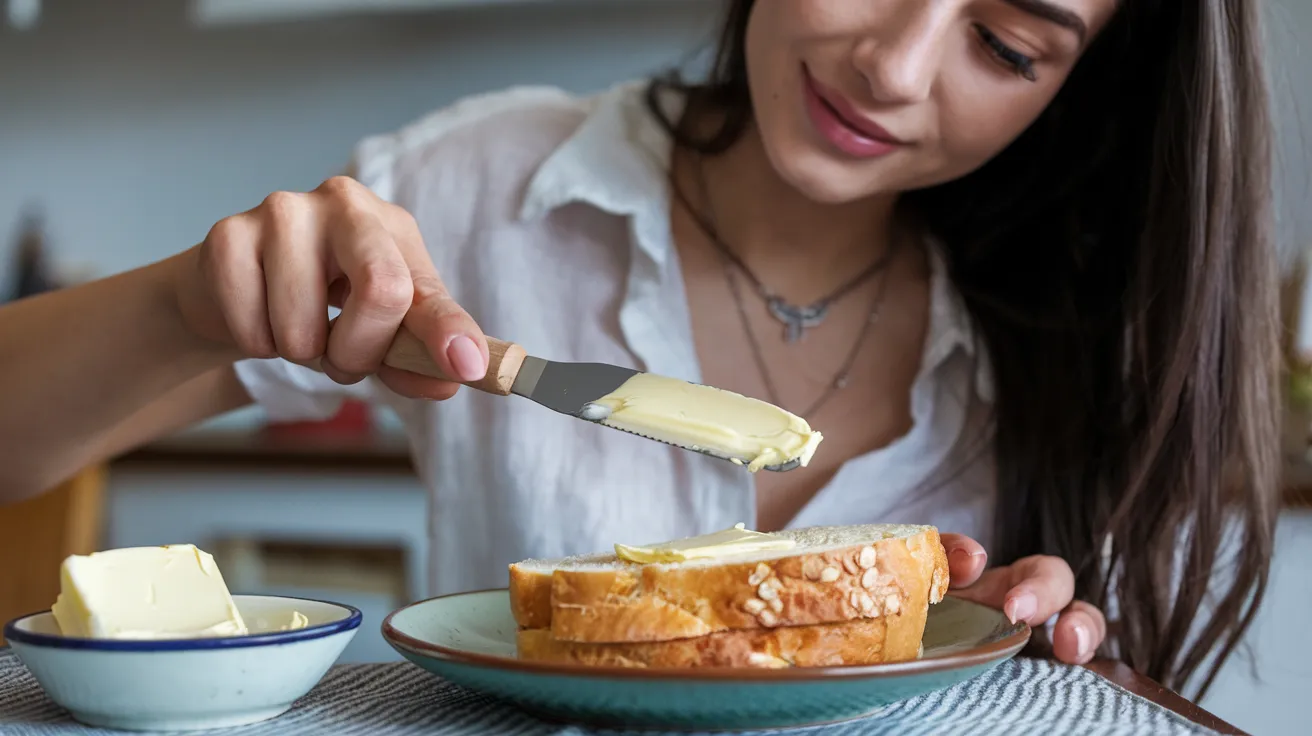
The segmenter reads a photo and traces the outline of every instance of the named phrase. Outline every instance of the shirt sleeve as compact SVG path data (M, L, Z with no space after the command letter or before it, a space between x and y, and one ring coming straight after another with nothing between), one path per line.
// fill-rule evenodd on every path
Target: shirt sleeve
M320 421L333 417L348 398L374 403L378 399L375 379L367 379L351 386L340 385L321 373L281 359L239 361L234 367L237 376L250 396L261 408L270 420L277 422Z

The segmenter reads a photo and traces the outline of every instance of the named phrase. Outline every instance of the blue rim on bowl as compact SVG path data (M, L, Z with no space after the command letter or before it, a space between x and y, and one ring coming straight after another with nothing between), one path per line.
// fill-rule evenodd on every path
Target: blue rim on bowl
M121 640L78 638L31 632L19 628L19 624L33 617L51 613L49 609L16 617L4 626L3 634L6 641L35 646L82 650L139 652L154 651L187 651L238 648L290 643L315 639L358 628L363 620L361 611L350 605L332 601L277 595L249 594L248 597L301 601L335 606L347 612L344 618L296 630L224 637L154 640Z
M394 647L414 654L461 665L548 675L588 678L662 680L708 680L724 682L803 682L821 679L861 679L892 678L960 669L994 662L1017 654L1029 643L1032 631L1026 623L1017 623L1013 632L997 640L968 651L945 656L882 664L817 667L771 668L715 667L683 668L641 668L538 662L467 651L421 640L402 632L392 624L393 618L406 610L438 600L509 591L499 588L438 596L409 604L390 613L382 622L381 631L384 640Z

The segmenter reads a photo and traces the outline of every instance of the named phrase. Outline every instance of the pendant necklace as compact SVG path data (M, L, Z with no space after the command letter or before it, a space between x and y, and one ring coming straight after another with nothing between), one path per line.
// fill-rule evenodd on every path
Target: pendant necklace
M692 207L679 189L675 186L675 193L696 224L724 259L728 260L737 270L743 274L766 305L769 313L782 326L785 343L796 343L804 338L806 330L820 326L827 316L831 306L858 288L888 267L893 255L892 247L879 259L826 296L809 304L799 305L790 303L763 283L755 274L723 241L710 217ZM696 168L699 189L704 200L708 194L701 157L697 157Z
M767 397L773 405L783 407L762 348L751 326L744 299L734 273L735 269L745 275L766 302L771 315L785 325L785 340L790 343L800 340L805 330L819 325L826 315L829 306L867 280L885 270L894 255L895 247L890 247L886 255L857 277L826 298L805 307L791 305L773 296L730 249L719 239L711 219L692 206L676 182L672 180L672 191L679 203L713 244L720 255L726 281L732 297L753 358L766 389ZM848 385L851 371L863 345L879 318L888 280L885 274L873 296L868 314L840 369L828 383L824 391L800 416L804 418L812 417L835 393ZM701 198L709 202L699 157L697 167Z

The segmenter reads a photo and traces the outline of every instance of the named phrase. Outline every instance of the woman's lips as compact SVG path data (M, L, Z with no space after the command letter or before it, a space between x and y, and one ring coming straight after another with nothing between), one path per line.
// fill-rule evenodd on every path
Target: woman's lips
M859 158L875 158L889 154L901 148L904 144L874 122L859 115L851 105L838 94L821 90L807 70L803 67L805 106L812 123L820 134L842 153Z

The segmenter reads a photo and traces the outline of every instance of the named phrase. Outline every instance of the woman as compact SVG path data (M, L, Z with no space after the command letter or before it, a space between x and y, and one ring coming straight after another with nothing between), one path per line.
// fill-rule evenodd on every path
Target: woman
M255 209L219 221L202 244L160 264L0 309L2 485L11 499L41 490L83 465L255 399L277 418L328 416L347 394L393 405L408 426L421 476L432 490L434 593L497 584L512 559L607 548L614 541L676 538L755 519L759 528L865 521L932 522L945 530L958 592L1037 625L1055 616L1053 649L1064 661L1086 662L1099 648L1174 686L1229 654L1262 597L1271 547L1276 432L1274 262L1268 230L1268 134L1255 7L1245 0L1171 4L1109 0L733 1L708 84L626 84L589 100L546 89L519 89L465 101L356 150L354 178L334 178L311 193L274 193ZM802 414L828 437L810 468L753 478L733 466L555 415L528 402L462 391L447 385L379 365L400 325L420 336L449 375L476 381L487 369L484 330L550 359L616 362L759 396ZM345 307L329 332L327 306Z

